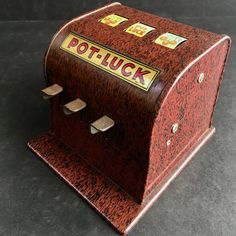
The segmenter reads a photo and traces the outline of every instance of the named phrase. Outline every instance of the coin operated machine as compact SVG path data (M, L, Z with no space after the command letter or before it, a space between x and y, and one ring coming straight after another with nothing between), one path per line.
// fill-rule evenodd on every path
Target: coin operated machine
M28 146L87 201L93 207L121 234L127 233L174 179L215 131L212 125L212 118L230 44L230 37L209 32L124 6L119 3L113 3L73 19L60 28L51 41L45 56L45 73L47 88L42 90L43 97L50 100L51 110L51 126L49 131L29 141Z

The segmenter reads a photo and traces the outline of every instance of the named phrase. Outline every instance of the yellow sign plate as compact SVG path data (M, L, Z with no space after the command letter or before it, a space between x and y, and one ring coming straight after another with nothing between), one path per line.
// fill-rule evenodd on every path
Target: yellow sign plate
M105 47L90 40L89 40L82 36L71 32L65 39L61 45L60 48L65 51L105 71L133 85L143 90L148 91L151 85L157 76L160 72L160 70L152 68L151 67L133 59Z
M100 20L101 23L108 25L112 27L114 27L118 25L123 22L128 20L127 18L114 14L110 14L112 15L109 15Z
M144 36L148 33L156 29L152 27L138 22L139 23L136 23L132 25L125 30L125 32L132 34L139 37L143 37Z

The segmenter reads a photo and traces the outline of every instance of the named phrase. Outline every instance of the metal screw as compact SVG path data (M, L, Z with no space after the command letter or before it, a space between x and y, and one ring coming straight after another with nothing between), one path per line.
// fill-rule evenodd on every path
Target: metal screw
M166 144L167 144L168 147L171 143L171 140L168 140Z
M179 126L178 123L176 123L172 125L172 130L171 128L172 133L176 133L178 129Z
M202 73L199 75L198 82L198 83L202 83L204 79L205 76L204 73Z

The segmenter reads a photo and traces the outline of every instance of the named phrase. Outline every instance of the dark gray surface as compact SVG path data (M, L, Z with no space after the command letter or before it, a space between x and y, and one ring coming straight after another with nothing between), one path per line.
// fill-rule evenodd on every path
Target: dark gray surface
M49 108L48 103L42 100L38 91L45 86L44 82L42 62L45 50L51 37L62 21L33 21L31 22L0 22L0 95L0 231L0 235L35 235L39 236L50 235L79 235L84 236L117 235L105 222L101 217L82 200L42 162L26 148L26 142L31 138L48 129L49 123ZM236 69L236 49L233 45L227 66L214 119L217 132L205 147L198 153L196 157L171 185L168 189L140 221L129 235L134 236L175 235L179 236L196 235L214 235L235 236L236 228L236 166L235 162L236 150L236 133L235 129L236 119L236 83L235 79ZM224 17L198 18L174 17L179 21L220 33L226 33L236 40L236 17Z
M0 20L59 20L68 19L81 14L82 13L93 8L99 7L114 1L108 0L101 0L95 1L89 0L85 1L77 0L16 0L0 0ZM139 9L164 16L170 16L177 17L179 16L196 17L228 16L234 16L236 11L236 0L203 0L205 1L197 0L160 0L156 1L150 0L134 0L136 1L121 0L120 2L126 5Z

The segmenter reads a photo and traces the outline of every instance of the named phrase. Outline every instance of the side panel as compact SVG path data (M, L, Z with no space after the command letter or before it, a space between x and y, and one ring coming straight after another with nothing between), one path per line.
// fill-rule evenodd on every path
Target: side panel
M165 98L154 124L151 141L150 154L149 172L147 180L147 186L145 196L147 196L163 179L175 166L179 164L181 158L199 138L200 136L210 128L211 124L212 116L221 80L229 45L229 40L224 40L224 41L212 49L201 58L182 75L173 87L170 88L169 95ZM178 130L174 134L172 131L172 125L178 123ZM204 80L199 83L199 77L201 73L204 73Z

